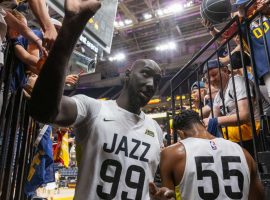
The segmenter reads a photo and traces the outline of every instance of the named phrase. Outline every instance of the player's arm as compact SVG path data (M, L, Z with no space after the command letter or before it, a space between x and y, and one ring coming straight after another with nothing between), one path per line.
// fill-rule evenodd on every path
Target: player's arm
M75 102L76 101L69 97L65 97L62 95L64 90L65 78L69 60L77 41L83 30L89 18L99 9L100 5L99 1L95 0L91 0L85 1L79 4L79 1L71 0L65 0L65 16L62 27L51 51L40 73L32 93L32 96L30 102L30 113L38 121L46 123L55 123L65 127L71 125L75 122L77 115L77 107Z
M55 42L54 47L51 51L41 71L33 90L32 95L30 102L30 106L31 114L35 119L41 122L48 123L55 123L64 126L71 125L75 121L77 114L77 110L75 102L71 98L67 97L62 97L63 92L64 88L66 69L69 59L77 40L75 39L76 35L68 34L68 28L64 21L62 28L59 33L59 36ZM79 31L73 29L78 35L83 30L77 30ZM68 43L65 41L70 41Z
M149 184L150 199L153 200L175 200L174 183L173 170L174 162L175 162L173 158L175 155L173 151L172 150L172 146L166 148L161 151L161 157L160 168L162 184L162 188L158 188L152 183Z
M254 160L250 154L244 149L243 150L244 154L246 158L249 167L250 173L250 185L249 196L249 200L263 200L265 199L264 194L264 189L262 184L258 176L258 174L256 164Z
M174 176L173 167L175 163L175 157L176 157L173 146L172 146L165 148L161 153L160 170L161 174L162 186L165 187L169 188L169 189L174 191Z

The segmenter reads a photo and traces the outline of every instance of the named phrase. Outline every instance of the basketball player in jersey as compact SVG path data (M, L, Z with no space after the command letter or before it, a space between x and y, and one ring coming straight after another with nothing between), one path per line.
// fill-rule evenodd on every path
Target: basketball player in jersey
M79 170L74 200L122 199L145 200L150 199L148 185L149 181L153 181L160 157L160 148L162 145L162 131L156 122L148 117L141 111L141 107L145 106L154 94L158 86L161 75L161 70L157 63L152 60L145 59L137 60L126 74L124 87L119 97L116 101L101 101L82 95L71 97L62 96L63 92L65 74L68 67L68 62L76 42L87 22L99 8L100 2L96 0L65 0L65 16L62 28L51 52L45 63L33 90L30 106L32 116L39 121L48 123L48 122L57 124L61 126L68 126L73 125L75 129L77 149L79 154L78 165Z
M221 138L215 138L207 132L198 115L195 111L187 110L175 117L174 126L182 140L178 143L169 147L162 151L161 156L161 175L163 188L157 189L154 184L150 183L150 191L153 200L170 199L174 197L172 190L175 191L175 199L189 200L212 199L223 200L227 199L260 200L264 199L263 187L257 175L256 165L251 155L237 144Z

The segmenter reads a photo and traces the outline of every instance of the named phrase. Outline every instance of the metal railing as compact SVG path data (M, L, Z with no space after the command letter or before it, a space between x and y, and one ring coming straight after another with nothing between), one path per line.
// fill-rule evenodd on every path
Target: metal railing
M265 55L267 56L268 66L270 69L270 57L267 38L265 31L265 26L263 23L263 16L261 12L256 12L251 18L240 18L236 16L218 33L202 47L200 51L195 54L189 62L180 69L170 81L171 91L171 96L172 118L175 116L176 112L180 112L184 109L196 109L199 113L202 119L210 117L214 117L218 108L213 106L215 102L211 87L211 77L210 73L212 68L209 66L210 60L216 59L220 86L218 94L222 100L220 110L223 111L222 116L226 116L228 106L225 101L224 94L224 90L227 91L227 86L221 81L225 78L221 76L223 71L227 64L222 65L220 53L221 49L226 49L229 59L229 64L231 68L230 72L227 71L230 79L233 93L232 98L234 101L235 112L237 120L234 125L223 125L218 127L223 137L228 139L233 126L234 130L238 133L239 139L238 143L245 148L247 147L247 142L244 137L245 132L242 125L246 125L252 134L249 146L249 151L256 161L263 182L266 187L266 193L270 194L270 164L269 160L270 156L270 141L269 116L265 112L264 98L260 89L259 78L256 70L257 68L256 61L254 57L254 50L250 26L255 18L259 20L260 37L263 37ZM239 77L234 73L234 64L232 61L232 49L237 45L233 39L237 36L239 37L239 43L242 67L241 70L243 74L241 78L245 84L246 98L248 102L249 121L242 122L241 118L241 114L239 110L239 102L240 100L237 96L238 85L236 85L235 79ZM209 86L207 93L209 97L210 107L208 110L208 116L204 116L204 104L203 99L205 92L200 83L203 79ZM192 96L191 86L194 81L198 83L199 103L197 107L194 106L194 100ZM248 52L251 62L249 67L244 58L245 52ZM205 56L204 53L209 50L215 45L215 49L210 56ZM177 142L177 133L173 131L174 142ZM228 33L230 29L230 33L224 41L224 33ZM250 2L246 9L250 8L254 2ZM180 110L176 109L176 104L180 104ZM183 96L188 97L185 101L181 100ZM181 96L179 101L175 100L177 96ZM253 75L253 80L249 79L249 75ZM168 143L170 144L171 138L168 136ZM247 70L250 68L253 69L251 73ZM198 61L204 58L203 62Z
M1 69L0 86L4 89L0 91L0 96L2 103L0 118L0 200L20 200L31 199L26 197L23 190L24 184L29 171L29 167L32 160L34 151L33 144L39 129L38 124L29 116L27 108L27 101L24 97L22 88L19 88L15 91L10 90L10 86L12 79L12 73L13 75L15 66L13 48L8 44L5 53L5 66Z

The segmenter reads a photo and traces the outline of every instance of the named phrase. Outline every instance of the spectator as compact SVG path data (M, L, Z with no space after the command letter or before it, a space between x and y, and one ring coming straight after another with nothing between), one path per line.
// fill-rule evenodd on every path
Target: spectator
M233 4L232 11L232 16L238 15L241 19L245 17L249 18L253 16L256 11L260 11L263 15L262 22L260 22L260 17L255 17L250 23L250 28L249 32L251 39L250 45L253 50L254 58L254 64L253 69L256 70L259 79L260 79L261 83L265 83L268 91L268 95L270 98L270 67L268 64L267 57L270 55L266 55L264 39L263 38L263 30L265 33L266 41L268 44L268 50L270 50L270 34L269 29L261 30L260 23L263 23L262 26L266 27L270 27L270 22L269 13L270 15L269 0L256 0L252 6L246 11L245 5L251 0L237 0L235 4ZM235 22L228 31L223 35L221 39L221 43L231 36L238 28ZM205 20L204 19L203 23L209 30L211 35L215 35L220 31L214 27L209 21ZM244 41L247 43L246 34L245 23L242 28ZM226 65L229 61L229 55L224 59L220 60ZM236 42L237 46L232 52L240 50L240 45ZM245 48L245 51L250 52L250 48Z
M57 32L54 26L51 22L47 7L46 6L46 1L44 0L28 0L29 5L32 11L36 17L38 21L41 26L44 33L44 47L48 50L50 50L57 36ZM1 4L7 8L12 9L16 7L17 5L17 1L13 0L4 0L0 2L2 3ZM26 36L27 35L21 34L23 35L27 38L31 40L31 39Z
M218 90L211 86L211 92L212 100L210 100L210 93L209 86L207 78L206 79L204 76L203 81L198 82L200 83L200 88L201 94L200 94L199 95L198 83L197 81L193 84L191 88L194 105L197 110L200 111L200 108L202 111L202 115L204 118L209 116L211 111L212 103L217 91ZM201 95L201 100L199 99L200 95ZM201 112L198 113L201 114Z
M209 116L211 111L212 105L213 100L216 94L214 87L210 86L212 87L211 92L212 99L210 99L209 91L209 85L206 77L204 80L205 82L202 81L198 82L197 81L193 84L191 88L192 92L192 96L194 99L195 104L195 108L200 111L199 114L202 114L203 118L207 117ZM216 137L221 137L220 131L218 125L218 123L216 119L210 119L208 123L208 132L209 132ZM200 89L199 91L199 87L200 85Z
M29 27L20 21L14 16L12 15L11 11L12 11L11 9L7 7L3 7L7 1L5 1L0 3L0 15L1 19L4 19L8 27L10 27L15 30L34 43L38 46L38 48L42 50L44 54L47 54L47 52L44 47L43 49L42 43L42 40L35 35ZM2 31L1 35L5 35L6 30L5 26L6 25L2 23L2 24L4 28L0 30Z
M195 108L199 110L201 108L205 106L204 98L206 94L207 91L206 90L204 82L200 81L197 81L193 83L191 87L191 93L193 101L193 106L194 104Z
M19 87L23 87L25 85L26 81L26 72L25 74L26 68L34 73L38 74L41 67L40 67L42 59L39 59L39 52L38 50L35 56L33 52L30 52L33 54L30 54L27 50L29 46L28 45L28 40L21 36L20 36L18 32L11 27L8 27L8 35L11 40L13 43L14 47L14 51L17 59L15 59L15 67L11 84L11 89L12 91L16 91ZM11 11L11 12L20 22L26 26L27 26L27 22L25 17L20 13L19 12L14 10L15 11ZM41 40L42 39L42 35L39 31L35 32Z
M235 75L237 74L241 76L244 76L242 60L241 56L241 52L239 51L235 51L231 56L231 61L228 63L226 63L222 62L223 65L229 65L229 70L232 71L233 69L233 74ZM250 72L252 71L251 67L251 63L249 54L245 52L243 52L243 56L244 62L246 66L248 74L248 78L253 81L254 81L254 78L252 73ZM230 62L232 65L234 66L230 66Z
M205 115L203 116L209 116L211 110L212 104L213 106L213 101L215 97L218 92L218 89L214 87L211 85L209 85L208 80L206 77L203 77L203 82L205 83L205 87L207 91L206 93L207 93L204 98L205 104L205 105L208 106L208 107L207 111L205 108ZM210 89L211 91L211 96L210 93Z
M241 59L241 55L240 51L235 51L231 56L231 62L232 66L229 67L229 71L234 75L238 75L242 76L244 75L243 70ZM259 97L261 100L263 108L263 111L265 115L270 116L270 99L267 94L267 87L262 85L258 88L260 89ZM252 85L253 91L255 87L253 81L254 83L254 78L251 67L250 68L251 63L250 59L247 53L244 52L243 55L244 63L247 65L245 66L247 69L248 77L251 82L249 83ZM255 95L255 90L254 93Z
M48 14L48 10L46 7L46 1L44 0L28 0L30 7L40 24L44 33L44 46L48 51L51 50L51 49L58 34L54 25L50 19L49 12Z
M237 102L239 113L239 120L242 135L243 143L244 147L253 155L252 130L250 122L249 113L248 99L247 94L247 90L245 86L245 82L244 78L238 75L234 76L235 83L236 87L236 94L234 94L233 84L232 79L229 75L227 67L222 66L219 73L218 65L219 67L218 60L209 60L208 63L209 76L208 79L210 84L219 89L219 91L215 98L213 103L214 113L214 117L217 117L218 125L228 128L228 139L234 142L240 142L240 135L238 127L238 122L236 110L235 102ZM259 121L258 110L254 105L254 110L256 122L256 128L257 134L259 131ZM250 83L250 90L253 102L255 102L255 97L252 89L252 85ZM207 127L209 118L205 118L204 122ZM222 128L224 137L226 138L225 132L226 128ZM207 72L207 67L206 65L204 71ZM223 99L225 104L223 107ZM225 106L225 110L223 109Z

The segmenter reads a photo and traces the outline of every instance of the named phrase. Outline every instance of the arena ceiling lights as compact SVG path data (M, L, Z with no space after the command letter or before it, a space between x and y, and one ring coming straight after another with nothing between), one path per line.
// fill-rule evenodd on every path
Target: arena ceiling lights
M109 56L109 61L113 62L114 61L122 61L126 59L126 55L123 53L119 53L114 56L110 57Z
M143 19L143 20L147 21L153 19L154 17L155 16L160 18L169 16L175 14L180 14L186 8L192 7L193 3L192 1L189 1L184 4L180 3L175 3L162 9L154 10L153 14L149 13L145 13L142 15ZM125 20L115 21L114 26L117 28L122 28L133 25L133 21L129 19L123 19Z
M177 46L175 42L169 42L167 43L166 43L156 46L156 51L161 51L172 50L176 50Z
M130 19L126 19L123 21L116 21L114 22L114 26L117 28L119 28L127 26L133 25L133 21Z
M153 17L152 14L148 13L145 13L143 16L145 20L148 20L152 18Z

